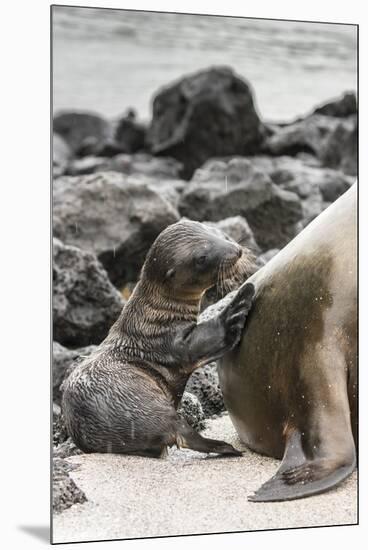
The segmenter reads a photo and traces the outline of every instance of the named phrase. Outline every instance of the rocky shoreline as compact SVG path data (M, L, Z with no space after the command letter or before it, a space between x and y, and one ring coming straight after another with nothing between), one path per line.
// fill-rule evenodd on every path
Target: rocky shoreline
M154 98L152 120L148 127L139 122L131 109L119 121L109 121L95 113L65 112L54 116L53 161L53 356L54 511L59 512L76 502L82 503L87 498L70 479L67 457L80 453L68 438L63 426L60 402L63 381L78 361L89 355L104 338L123 307L137 279L146 254L157 235L167 226L183 217L210 223L224 231L253 252L257 268L264 264L354 183L357 173L357 104L355 95L350 92L315 109L309 114L293 122L275 125L259 119L250 85L226 67L215 67L183 78L159 91ZM181 406L181 412L197 430L205 428L207 419L222 413L224 409L215 363L201 368L191 376ZM207 296L206 306L222 296ZM204 316L213 313L221 304L204 311Z

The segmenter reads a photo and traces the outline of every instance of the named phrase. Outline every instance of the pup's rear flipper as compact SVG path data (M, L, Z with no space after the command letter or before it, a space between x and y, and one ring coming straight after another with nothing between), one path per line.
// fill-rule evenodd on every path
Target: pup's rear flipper
M178 422L178 426L176 440L178 447L186 448L205 453L214 453L222 455L242 456L242 452L236 449L231 445L223 441L207 438L205 438L198 433L189 425L185 419L181 418Z

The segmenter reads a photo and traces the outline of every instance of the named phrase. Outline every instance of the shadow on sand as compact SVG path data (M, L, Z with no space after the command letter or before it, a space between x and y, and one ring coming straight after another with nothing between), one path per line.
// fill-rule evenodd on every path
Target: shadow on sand
M20 525L22 526L18 526L18 529L48 544L50 544L50 527L45 525L41 526L28 526Z

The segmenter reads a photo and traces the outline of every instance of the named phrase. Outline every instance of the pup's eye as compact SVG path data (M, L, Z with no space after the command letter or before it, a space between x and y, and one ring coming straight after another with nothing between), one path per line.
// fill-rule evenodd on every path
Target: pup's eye
M207 256L203 255L196 258L196 264L200 266L205 264L206 258L206 257Z

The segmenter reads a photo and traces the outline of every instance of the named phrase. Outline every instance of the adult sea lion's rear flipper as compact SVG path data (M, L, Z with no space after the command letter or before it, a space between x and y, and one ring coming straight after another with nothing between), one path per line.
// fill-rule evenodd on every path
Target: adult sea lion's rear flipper
M291 500L306 497L315 494L321 493L343 481L355 469L355 452L351 459L344 461L339 458L314 458L308 460L304 454L301 443L301 434L296 430L293 435L289 439L284 458L280 467L276 474L265 483L252 495L248 496L248 500L255 502L259 502Z
M249 496L248 500L256 502L279 501L297 499L320 493L337 485L352 473L356 465L356 452L350 424L350 414L347 395L343 397L335 392L334 403L329 402L331 408L327 410L324 404L314 407L313 418L309 418L305 431L301 432L297 429L291 428L286 431L286 443L284 456L280 467L276 474L259 488L254 494ZM338 400L338 407L334 406Z

